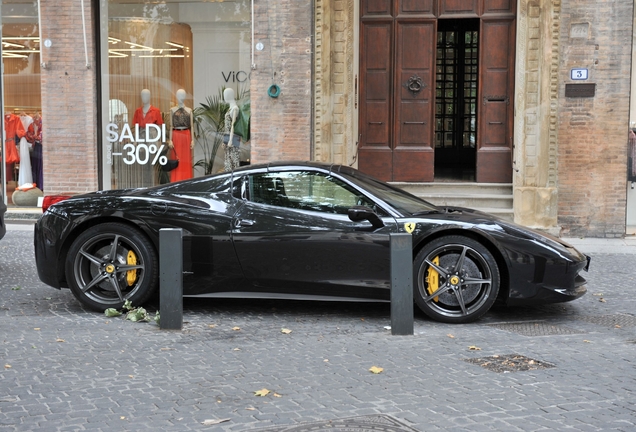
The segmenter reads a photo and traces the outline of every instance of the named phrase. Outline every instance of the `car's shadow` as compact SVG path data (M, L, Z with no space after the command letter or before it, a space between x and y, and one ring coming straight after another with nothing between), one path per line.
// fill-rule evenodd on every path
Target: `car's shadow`
M349 319L357 321L364 320L379 323L386 325L390 324L391 312L389 303L359 302L338 302L282 300L205 298L184 298L184 314L207 315L212 319L216 317L257 317L276 316L282 318L294 320L313 320L318 319L345 320ZM569 319L580 312L569 303L534 306L512 307L496 304L476 324L488 324L500 322L547 321ZM415 306L414 311L415 322L434 322ZM148 305L150 309L159 309L159 302L157 298Z

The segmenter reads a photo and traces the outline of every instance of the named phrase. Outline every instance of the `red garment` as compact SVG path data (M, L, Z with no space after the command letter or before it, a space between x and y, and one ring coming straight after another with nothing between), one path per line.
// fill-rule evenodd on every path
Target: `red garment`
M143 111L143 107L137 108L134 114L133 119L133 124L139 124L141 128L146 126L146 124L151 124L162 125L163 121L161 113L159 109L155 107L151 106L148 111L144 117Z
M42 118L40 117L38 118L34 118L34 120L29 126L27 132L26 130L26 135L27 141L33 144L37 141L38 142L42 142Z
M12 167L11 165L20 161L19 153L17 149L17 142L26 135L26 132L19 116L10 113L5 115L4 122L4 128L6 135L5 147L6 153L5 162L7 166L7 174L8 180L12 180Z
M189 129L183 130L172 130L172 140L179 163L177 167L170 172L171 182L189 179L193 177L193 173L191 149L191 141L192 143L191 133Z

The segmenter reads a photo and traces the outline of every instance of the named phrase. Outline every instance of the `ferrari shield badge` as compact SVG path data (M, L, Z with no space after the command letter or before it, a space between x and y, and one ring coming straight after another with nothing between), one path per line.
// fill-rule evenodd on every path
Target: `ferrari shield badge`
M406 232L410 234L415 230L416 224L417 223L411 222L407 222L404 224L404 228Z

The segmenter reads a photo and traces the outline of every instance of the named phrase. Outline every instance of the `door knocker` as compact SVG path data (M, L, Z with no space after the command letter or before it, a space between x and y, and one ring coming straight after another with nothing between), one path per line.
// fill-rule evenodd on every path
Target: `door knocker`
M416 75L413 75L402 85L411 92L414 97L425 87L425 83L423 83L422 78Z

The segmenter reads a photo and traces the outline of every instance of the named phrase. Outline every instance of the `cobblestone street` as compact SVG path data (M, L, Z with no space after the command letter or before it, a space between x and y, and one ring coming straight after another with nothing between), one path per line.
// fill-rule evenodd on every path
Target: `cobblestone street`
M176 332L160 331L155 323L135 323L84 310L68 290L57 291L39 282L34 265L32 226L12 226L0 243L0 325L3 342L0 352L0 430L41 430L205 430L246 431L360 416L386 415L419 431L636 430L636 255L614 248L614 253L593 253L587 295L573 303L511 309L497 306L475 325L449 325L432 322L416 311L415 337L398 337L390 335L390 308L388 304L310 303L292 301L184 300L184 331ZM373 365L384 369L379 375L368 371ZM226 420L217 425L204 425L205 420ZM271 392L262 398L254 393L265 388Z

